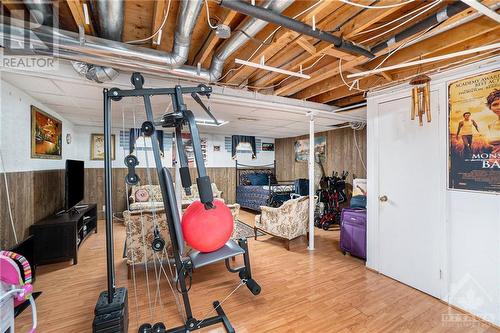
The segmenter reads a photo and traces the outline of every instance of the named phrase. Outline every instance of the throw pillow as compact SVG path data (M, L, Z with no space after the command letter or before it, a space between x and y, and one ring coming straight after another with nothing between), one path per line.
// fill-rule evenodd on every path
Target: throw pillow
M149 192L146 190L144 189L140 189L135 192L135 198L136 202L147 202L149 199Z
M251 183L251 185L258 186L264 185L268 185L269 181L269 178L267 174L261 173L256 173L252 174L249 174L248 177Z

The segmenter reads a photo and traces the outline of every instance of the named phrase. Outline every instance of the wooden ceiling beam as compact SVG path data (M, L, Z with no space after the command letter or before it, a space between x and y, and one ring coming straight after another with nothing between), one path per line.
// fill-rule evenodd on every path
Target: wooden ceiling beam
M270 59L277 53L289 44L300 35L296 32L283 29L279 29L275 37L276 41L269 45L262 47L260 51L255 54L249 61L256 62L263 56L267 59ZM302 18L298 19L302 22L309 22L314 15L317 22L317 26L321 28L321 22L329 15L338 8L343 5L341 2L323 1L312 10L306 13ZM242 66L241 68L235 71L230 76L229 74L223 82L230 83L240 83L248 78L256 69L246 66ZM310 7L311 3L308 3L308 7Z
M339 9L340 13L337 13L329 24L332 29L336 23L348 21L350 17L354 17L351 21L343 26L337 34L344 35L348 38L365 28L364 21L365 19L370 25L383 19L395 13L396 9L380 10L378 9L373 11L378 15L369 14L373 10L364 11L356 15L360 10L350 6L346 6ZM282 68L289 70L298 70L301 65L304 67L312 63L320 56L324 54L347 61L353 61L357 56L335 49L330 43L322 42L316 45L317 53L313 55L306 53L292 60ZM272 84L286 77L276 73L266 73L266 74L254 77L250 80L252 85L257 86L263 86ZM390 4L390 0L386 1ZM399 10L402 8L396 8Z
M498 33L500 29L490 31L467 42L447 47L427 55L432 57L473 48L483 45L491 44L498 39ZM416 66L409 68L402 69L390 73L393 83L405 80L418 72L423 72L431 70L436 70L442 67L445 67L461 59L466 59L474 57L469 55L461 57L433 63L426 64L422 66ZM317 96L312 97L310 100L316 102L323 103L327 103L337 99L355 94L357 92L351 90L342 83L327 92ZM359 84L362 89L369 89L382 82L382 77L376 76L372 76L361 79Z
M346 107L352 105L361 103L366 101L366 99L364 95L364 93L359 93L356 95L354 95L343 98L337 100L332 103L334 106L341 107Z
M215 47L220 39L215 33L215 31L211 30L210 35L196 55L193 63L195 64L199 63L203 64L213 52ZM230 26L232 22L238 14L237 12L228 9L221 23L225 25Z
M83 26L86 34L93 35L95 34L95 31L91 21L90 20L90 24L85 24L85 18L83 10L83 2L85 2L86 1L74 0L66 0L68 6L74 19L76 25L79 26ZM88 9L90 12L90 8L88 5Z
M460 44L469 39L477 37L477 36L493 30L498 29L498 25L487 18L481 17L463 25L449 30L441 34L438 34L401 50L391 56L384 64L384 66L415 60L422 56L426 56L439 50L455 45ZM293 89L299 92L293 96L300 99L308 99L314 96L319 95L336 88L332 82L327 79L338 74L338 70L333 69L328 73L320 73L323 75L315 75L315 80L297 80L294 82L304 82L298 85ZM372 69L380 63L379 58L364 65L365 69ZM342 69L347 72L351 69L355 62L347 62L342 64ZM390 74L384 73L383 76L390 81ZM291 86L284 86L290 90ZM319 78L323 78L320 83ZM278 93L282 92L278 89Z
M422 41L401 49L390 57L384 64L384 66L388 66L400 63L419 59L437 51L444 48L463 43L468 40L476 37L488 32L499 28L498 24L487 17L481 16L481 17L457 27L451 29L443 33L431 37ZM376 59L365 64L365 66L368 70L374 68L380 63L381 59Z
M315 46L309 42L302 36L302 37L296 39L295 42L304 49L304 50L312 55L316 55L317 51Z
M156 0L154 5L153 16L153 21L151 29L151 35L153 35L161 26L164 19L168 4L167 5L167 0ZM159 34L162 34L154 37L151 42L151 47L156 49L161 42L162 35L168 32L163 29ZM158 41L158 36L160 39ZM170 16L170 11L169 14Z

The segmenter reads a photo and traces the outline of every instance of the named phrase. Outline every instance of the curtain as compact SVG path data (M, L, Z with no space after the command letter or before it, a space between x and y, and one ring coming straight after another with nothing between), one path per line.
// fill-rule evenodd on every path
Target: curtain
M252 159L256 159L256 152L257 154L256 145L256 141L254 136L253 136L232 135L232 149L231 147L232 153L232 159L236 159L236 154L238 145L241 143L248 143L251 145L252 153Z

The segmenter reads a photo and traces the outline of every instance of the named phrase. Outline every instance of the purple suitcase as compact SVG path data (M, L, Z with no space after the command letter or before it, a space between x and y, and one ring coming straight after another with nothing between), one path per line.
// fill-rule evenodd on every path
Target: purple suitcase
M342 251L350 253L352 255L366 260L366 209L343 208L341 215L340 248L341 246Z

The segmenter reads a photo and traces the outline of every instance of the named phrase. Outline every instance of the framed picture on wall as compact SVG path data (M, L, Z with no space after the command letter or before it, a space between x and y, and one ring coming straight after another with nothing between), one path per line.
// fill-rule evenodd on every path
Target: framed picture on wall
M32 105L31 108L31 158L52 159L62 159L62 122L58 119Z
M90 155L90 159L93 160L104 160L104 134L91 134L91 140L90 149L91 147ZM112 160L115 160L115 136L113 133L111 136L111 142Z
M448 183L449 189L489 192L500 192L500 70L473 76L450 83L448 87L448 98L449 102L448 115L449 176Z
M309 139L302 139L296 141L294 146L295 154L295 162L307 162L309 155ZM318 136L314 138L315 161L320 163L324 163L326 159L326 136Z
M274 143L262 143L262 151L274 151L275 149L274 147Z

